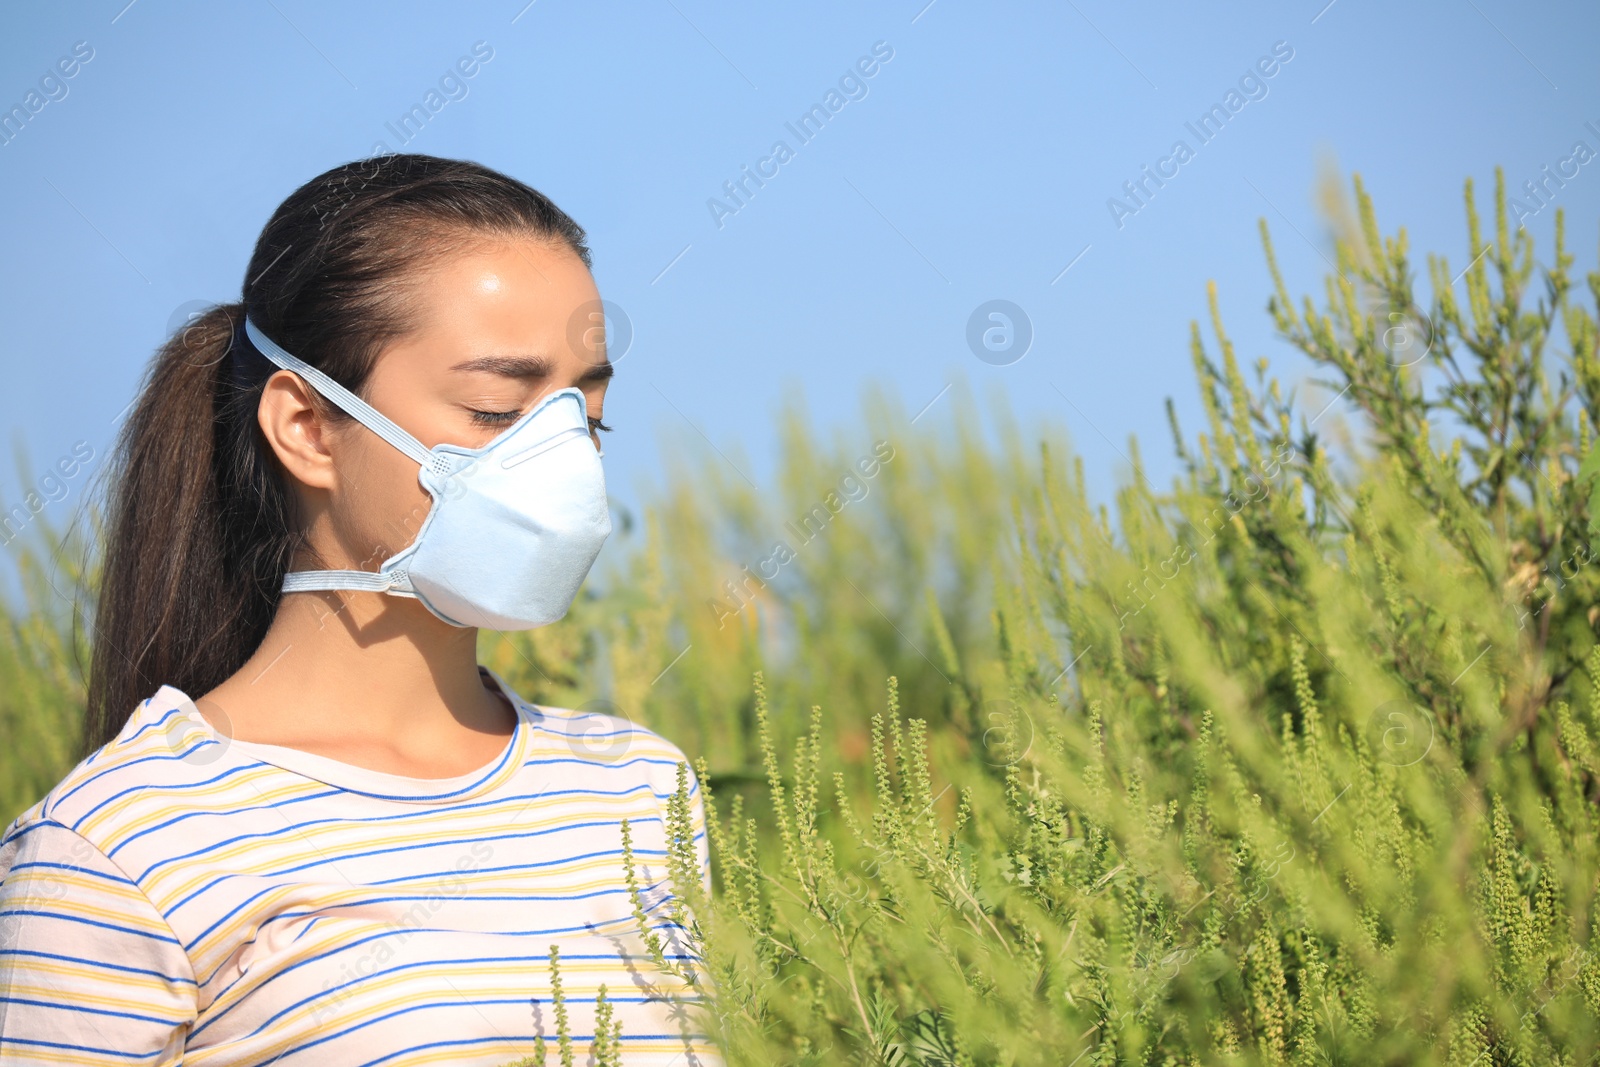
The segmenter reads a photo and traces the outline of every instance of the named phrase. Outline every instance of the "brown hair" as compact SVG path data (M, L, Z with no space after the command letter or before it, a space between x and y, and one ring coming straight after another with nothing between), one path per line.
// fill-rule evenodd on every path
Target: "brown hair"
M415 328L411 294L431 263L492 238L516 236L563 244L591 265L583 229L537 190L480 164L416 154L394 154L344 164L310 180L285 199L263 229L247 267L241 301L213 306L178 330L159 348L109 459L103 567L95 612L83 751L92 752L116 736L137 704L165 683L192 694L207 692L236 672L258 647L277 609L281 583L296 550L307 547L295 524L289 487L255 420L263 385L277 368L253 349L242 328L245 314L270 338L359 395L383 345ZM318 403L328 419L350 418L335 406Z

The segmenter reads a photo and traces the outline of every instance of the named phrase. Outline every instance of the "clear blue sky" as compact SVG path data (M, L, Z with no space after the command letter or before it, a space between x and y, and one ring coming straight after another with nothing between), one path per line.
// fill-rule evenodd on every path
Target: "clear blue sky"
M1188 353L1188 321L1206 318L1205 281L1214 278L1241 360L1270 355L1290 382L1306 369L1273 335L1264 307L1270 288L1255 221L1266 215L1291 292L1320 294L1331 243L1313 202L1319 157L1364 177L1386 232L1404 223L1425 278L1425 251L1468 264L1461 183L1473 176L1486 214L1497 163L1514 189L1570 156L1578 139L1600 152L1600 19L1593 4L1476 0L1392 5L1363 0L1228 4L1006 3L936 0L778 5L682 0L328 4L297 0L111 2L12 5L0 38L0 107L21 104L63 57L92 52L0 151L0 315L7 326L0 420L30 465L0 464L0 493L7 503L82 441L103 459L145 364L184 306L237 298L250 247L276 204L304 180L375 147L477 159L542 189L590 231L601 293L626 311L634 334L608 398L607 473L615 503L634 507L659 470L659 430L682 433L700 463L735 462L759 486L773 486L774 416L783 398L802 395L819 426L851 427L863 383L877 381L914 413L959 379L978 393L1001 388L1021 415L1065 424L1103 497L1119 474L1130 432L1160 480L1174 470L1162 399L1171 394L1190 434L1202 423ZM1005 365L978 360L966 341L973 309L998 298L1024 309L1033 334L1027 355ZM1600 160L1559 189L1579 270L1595 269L1600 215ZM392 128L477 44L485 61L404 144ZM1173 174L1135 213L1116 219L1107 203L1147 166ZM1189 127L1244 79L1235 114L1204 144ZM723 190L749 168L770 175L739 207ZM807 141L790 129L816 104L838 108ZM80 501L81 476L48 512L61 523ZM1553 209L1528 221L1548 262ZM925 417L948 415L949 393Z

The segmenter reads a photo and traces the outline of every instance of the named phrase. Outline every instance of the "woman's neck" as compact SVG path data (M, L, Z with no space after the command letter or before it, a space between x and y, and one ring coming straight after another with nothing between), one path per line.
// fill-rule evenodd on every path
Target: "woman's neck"
M516 711L479 673L476 648L477 629L451 627L414 600L373 593L320 591L286 594L262 645L238 672L208 693L194 695L197 708L218 733L242 741L291 747L369 769L416 778L445 778L465 774L492 760L515 728Z

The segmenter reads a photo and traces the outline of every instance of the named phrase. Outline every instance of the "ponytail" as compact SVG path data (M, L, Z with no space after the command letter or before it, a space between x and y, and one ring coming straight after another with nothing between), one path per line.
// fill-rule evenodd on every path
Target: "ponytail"
M590 265L584 230L542 194L519 181L472 162L402 153L345 164L305 183L284 201L264 228L247 267L242 301L213 306L166 341L156 355L103 474L108 480L103 567L94 619L83 750L90 753L114 738L138 704L166 684L198 697L234 675L258 648L278 608L281 584L297 552L309 551L288 481L256 423L262 388L276 368L255 350L242 329L246 312L269 336L358 395L383 346L414 328L408 285L441 257L489 237L530 237L565 246ZM335 422L350 416L312 394L320 414Z
M244 424L247 396L261 393L245 389L232 350L242 332L243 304L216 305L175 333L158 351L138 399L119 433L108 472L107 530L87 697L84 749L91 752L116 736L131 709L165 683L192 694L208 691L234 673L260 644L276 606L273 590L287 567L290 536L281 482L268 476Z

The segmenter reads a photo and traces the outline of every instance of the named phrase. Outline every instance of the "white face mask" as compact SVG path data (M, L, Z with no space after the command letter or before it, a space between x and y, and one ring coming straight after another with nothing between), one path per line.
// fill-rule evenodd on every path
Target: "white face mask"
M418 479L434 500L411 545L385 560L378 572L339 570L291 572L285 576L282 592L329 589L369 590L417 598L434 614L452 625L510 631L536 628L563 618L611 530L601 458L591 440L583 392L572 387L551 393L488 444L475 450L443 442L431 450L341 385L272 342L247 317L244 330L255 347L277 366L296 372L325 397L422 466Z

